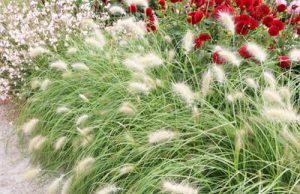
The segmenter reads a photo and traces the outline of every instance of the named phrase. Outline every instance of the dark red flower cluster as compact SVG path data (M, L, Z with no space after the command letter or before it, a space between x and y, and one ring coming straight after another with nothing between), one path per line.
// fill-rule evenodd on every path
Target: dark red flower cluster
M250 13L251 16L257 20L261 20L262 19L270 13L270 11L269 7L265 4L261 3L261 4L255 7L254 6Z
M239 53L243 58L247 59L252 57L252 56L247 50L247 45L246 44L242 46L241 46L239 50Z
M239 16L236 16L235 18L236 28L236 32L239 34L243 35L247 35L251 29L252 30L253 30L258 27L259 24L257 20L252 19L249 15L243 14Z
M194 25L200 22L202 19L204 15L204 13L199 11L194 11L196 12L192 12L188 13L188 17L187 22L192 24Z
M273 19L273 20L269 28L268 33L272 36L277 36L281 30L283 30L285 26L283 22L277 19Z
M285 56L280 56L278 60L279 60L279 66L282 68L288 69L290 67L291 61L289 57L290 56L287 56L283 55Z
M286 10L287 6L284 4L279 4L278 6L277 4L276 10L279 12L284 12Z
M159 4L162 9L166 10L167 8L167 4L165 0L159 0L158 4Z
M154 12L152 8L149 7L145 9L145 15L146 15L148 19L148 23L146 24L147 30L148 32L155 31L156 29L155 23L156 17Z
M210 40L211 38L211 36L207 33L201 33L197 38L196 37L194 41L195 43L195 48L200 48L202 46L204 42Z
M134 13L137 12L138 8L139 7L135 4L132 4L128 6L128 10L130 13Z
M246 10L246 11L250 12L261 3L261 0L234 0L236 4L241 10L242 11Z

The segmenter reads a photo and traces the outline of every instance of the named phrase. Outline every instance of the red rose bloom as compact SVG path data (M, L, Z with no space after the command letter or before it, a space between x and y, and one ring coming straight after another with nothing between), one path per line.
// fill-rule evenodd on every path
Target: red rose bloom
M128 11L132 13L133 13L137 12L138 8L137 5L133 4L132 4L128 6Z
M194 40L195 44L195 48L200 48L203 44L204 42L210 40L211 38L211 36L207 33L203 33L198 36L200 37L198 37Z
M271 36L277 36L278 35L280 30L279 29L277 26L272 25L269 29L268 32Z
M243 35L247 35L249 32L249 30L254 30L257 26L258 28L259 23L255 20L250 17L250 16L243 14L239 16L236 16L235 18L236 28L236 32L239 34Z
M218 19L219 15L219 12L227 12L231 14L232 15L234 15L235 10L231 7L229 7L225 5L220 5L222 6L218 6L214 9L213 14L214 18Z
M219 54L218 52L220 51L216 51L215 53L214 51L212 58L214 63L219 64L223 64L225 61Z
M271 27L273 20L274 20L272 16L267 16L265 17L264 17L262 22L265 26L270 27Z
M147 17L152 17L154 15L153 12L152 8L148 7L149 8L146 8L145 12Z
M159 0L158 4L160 5L162 9L167 9L167 5L165 0Z
M206 3L206 0L191 0L191 4L194 4L198 7L200 7Z
M300 36L300 27L297 27L297 35Z
M276 26L280 29L278 30L283 30L285 26L283 22L279 20L273 20L272 25L272 26Z
M244 45L240 47L239 52L242 57L246 59L251 58L252 57L248 51L247 50L247 45Z
M287 8L285 4L279 4L276 8L278 12L284 12L286 9Z
M169 0L173 3L176 3L182 0Z
M265 4L260 4L260 5L252 9L251 14L252 17L258 20L260 20L266 16L270 13L270 11L269 7Z
M187 18L188 23L190 23L194 25L195 24L199 23L202 19L204 15L202 12L197 11L195 12L188 13L188 20Z
M280 56L279 59L279 65L281 68L285 68L286 69L290 67L291 62L289 56Z

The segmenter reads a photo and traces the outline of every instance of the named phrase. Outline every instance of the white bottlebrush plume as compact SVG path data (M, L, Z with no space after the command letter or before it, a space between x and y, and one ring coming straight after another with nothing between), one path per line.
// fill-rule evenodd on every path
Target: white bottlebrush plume
M186 183L178 183L171 181L163 181L162 186L162 190L165 192L172 194L198 194L198 190L192 186Z
M34 90L40 87L41 85L41 81L37 79L35 79L31 81L31 88Z
M82 136L80 144L80 146L84 148L85 147L86 147L91 144L91 143L94 139L94 135L92 134L88 134L90 135Z
M50 68L61 70L66 71L68 70L68 65L64 62L60 60L50 63Z
M244 95L244 93L242 92L237 91L233 92L227 95L226 98L228 102L233 103L237 101L238 100L242 99Z
M272 107L265 106L264 108L263 106L262 112L261 114L267 119L274 122L283 123L299 123L300 121L300 117L295 110L289 110L284 108Z
M54 146L54 150L57 151L63 148L63 147L66 143L67 137L63 136L59 138L55 141Z
M241 131L237 131L236 133L235 140L235 148L236 152L240 152L240 150L243 146L243 134L245 134Z
M147 33L147 29L144 21L136 21L136 19L135 17L131 17L129 18L117 20L117 22L109 29L112 33L113 37L115 34L115 36L120 33L124 33L124 31L126 31L128 35L133 35L137 37L145 37L143 36Z
M148 142L151 144L161 143L164 142L174 139L177 135L177 133L171 130L163 129L159 129L161 130L158 130L149 134L148 137Z
M232 64L238 67L239 67L241 62L240 61L240 60L234 53L227 49L223 48L219 46L216 46L214 50L214 52L218 52L218 55L227 62Z
M146 94L144 95L150 94L148 93L152 90L151 89L147 84L139 82L129 82L128 87L128 91L132 94Z
M124 165L124 166L120 168L120 175L123 175L128 174L134 171L135 170L135 166L132 164L128 164Z
M60 187L63 176L62 176L58 178L57 178L48 186L47 191L46 193L49 194L58 194L59 192Z
M123 63L128 70L135 72L144 72L145 70L145 66L137 62L137 60L138 56L136 55L134 55L130 57L125 59L123 62Z
M285 102L289 102L291 98L292 95L290 89L287 87L282 87L279 89L279 93L281 97L282 97Z
M85 18L87 19L82 19L82 20L80 24L83 28L87 28L96 29L98 27L96 23L95 23L93 19Z
M168 61L172 61L175 57L176 53L173 49L172 49L168 51Z
M81 70L88 71L89 69L89 68L86 64L82 63L75 63L71 65L74 70Z
M29 50L29 56L32 58L34 58L40 55L46 54L49 53L49 50L46 49L42 47L38 46L39 47L31 48Z
M113 15L119 14L124 15L126 15L126 13L124 9L120 6L116 5L114 5L109 8L109 12Z
M296 48L292 49L289 53L289 56L292 61L299 61L300 59L300 49L294 49Z
M83 101L85 102L89 102L89 99L83 94L79 94L79 98Z
M280 105L280 106L284 105L283 101L279 93L276 91L270 88L266 88L265 90L264 88L263 95L262 93L264 101L269 104Z
M136 113L136 109L134 105L130 102L123 102L119 108L118 111L121 113L128 115L134 115Z
M217 65L213 65L212 70L212 71L214 75L214 76L219 83L224 83L225 81L225 73L222 67L221 67Z
M67 113L71 111L68 107L64 106L61 106L56 109L56 113L60 114L65 113Z
M198 122L199 122L201 114L199 111L198 107L197 106L193 106L192 109L192 115L195 121Z
M42 81L40 87L41 90L43 91L47 90L49 86L51 83L52 82L48 79L46 79Z
M193 49L194 45L194 36L193 34L189 29L184 36L182 40L182 47L186 54L188 53Z
M210 93L211 87L212 78L212 74L210 70L209 70L202 75L201 90L202 95L205 97Z
M31 152L39 150L43 147L44 144L47 140L47 138L41 135L38 135L34 137L29 141L28 148L28 150Z
M66 180L62 186L61 194L71 194L69 193L72 183L73 177L72 176L70 177Z
M97 39L93 37L89 37L85 39L85 43L92 46L96 48L102 49L104 45L97 40Z
M146 54L137 58L139 64L141 64L146 68L150 68L157 67L163 64L163 60L158 55L154 53L150 53Z
M77 53L78 49L74 47L70 47L69 49L68 47L67 54L72 55L76 53Z
M79 116L76 121L76 124L77 126L85 123L89 117L87 114L82 114L84 115Z
M267 59L267 55L265 51L265 49L264 49L260 46L255 43L247 43L246 49L247 51L253 58L262 63L263 62Z
M34 179L41 171L41 170L42 169L38 168L34 167L36 168L31 168L25 171L22 175L22 176L25 180L30 181Z
M228 12L219 12L218 15L219 15L218 19L223 26L230 32L231 32L233 36L235 32L235 24L233 16Z
M32 118L32 119L23 124L22 129L22 130L24 133L24 134L28 135L32 133L36 128L36 126L39 122L39 120L35 118Z
M252 78L246 78L245 80L245 84L246 83L248 87L255 89L259 88L258 87L258 85L257 81L256 81Z
M121 189L117 187L113 184L112 185L108 185L104 187L97 190L95 194L112 194L116 193Z
M299 139L297 139L293 133L289 131L287 126L285 126L281 132L281 136L287 141L291 144L295 146L295 147L300 149L300 144Z
M194 104L195 98L195 94L191 88L187 84L183 83L173 83L172 85L172 89L174 93L182 98L188 106L192 106L193 102Z
M277 84L276 78L275 78L274 74L269 71L265 71L263 74L264 79L267 84L273 89L275 89Z
M134 4L145 8L148 7L149 7L149 5L148 0L124 0L127 5L129 5Z
M90 157L86 157L79 161L75 169L76 174L78 175L83 174L89 171L92 167L96 160L94 159L96 158Z
M77 127L77 131L78 131L80 135L85 137L89 135L93 132L93 129L89 127L83 128L81 129Z

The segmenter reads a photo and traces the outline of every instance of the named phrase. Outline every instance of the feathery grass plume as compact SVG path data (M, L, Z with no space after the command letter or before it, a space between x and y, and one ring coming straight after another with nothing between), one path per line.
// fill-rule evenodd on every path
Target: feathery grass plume
M162 186L162 190L165 192L172 194L198 194L198 190L192 186L186 183L178 183L171 181L163 181Z
M77 127L77 131L78 131L80 135L85 137L89 135L93 132L93 129L89 127L88 127L81 129Z
M281 87L279 90L280 97L281 96L284 100L285 102L289 102L291 98L292 95L290 89L287 87Z
M115 24L111 27L107 28L107 30L109 30L114 38L117 39L118 39L118 34L120 34L126 31L128 36L131 35L135 36L139 38L143 38L147 32L147 28L146 27L145 22L141 21L136 21L136 19L135 17L131 17L129 18L117 20Z
M79 145L79 146L83 148L86 147L91 144L91 143L94 139L94 135L92 134L88 134L90 135L82 136L81 141Z
M194 45L194 36L192 32L193 31L188 30L184 36L182 40L182 47L185 52L186 55L188 53L193 49Z
M134 115L136 113L136 109L134 105L130 102L123 102L120 106L118 110L119 112L127 115Z
M80 24L81 26L81 27L85 28L96 29L98 27L96 23L95 23L93 19L86 18L82 20Z
M29 50L29 56L32 58L34 58L40 55L50 53L49 50L46 49L42 47L38 46L39 47L31 48Z
M268 102L266 103L271 104L283 106L284 104L282 99L279 93L276 91L270 88L265 88L262 95L265 102Z
M112 194L116 193L121 189L117 187L113 184L112 185L108 185L97 190L95 194Z
M154 53L148 53L142 56L138 57L137 56L137 61L138 63L143 65L146 68L152 68L157 67L163 64L163 60L158 55Z
M218 20L226 29L232 33L233 36L235 33L235 24L233 16L228 12L223 12L219 11L218 16L219 14Z
M148 0L124 0L127 5L129 5L134 4L145 8L148 7L149 7Z
M72 184L73 176L72 176L68 178L64 183L62 187L61 194L70 194L69 191L70 193L70 189Z
M121 176L122 175L128 174L134 171L135 170L135 166L132 164L127 164L121 167L119 172Z
M148 136L148 142L151 144L155 144L165 142L173 139L176 138L177 134L177 133L171 130L163 129L161 129L150 133Z
M238 131L236 132L235 141L235 152L238 153L240 152L241 148L242 148L244 143L243 142L243 138L244 132L242 131Z
M41 90L43 91L47 90L49 86L51 83L52 82L48 79L46 79L42 81L40 87Z
M300 117L295 110L285 109L286 108L270 107L267 106L263 107L261 115L265 117L267 119L274 122L285 123L299 123L300 121Z
M249 43L247 43L246 49L247 51L253 58L262 63L263 62L267 59L267 55L265 51L265 49L264 49L260 46L255 43L251 42Z
M31 81L31 89L35 90L36 89L40 87L41 85L41 81L37 79L35 79Z
M166 42L168 43L172 43L172 38L168 35L166 35L163 37Z
M31 168L25 171L22 175L22 176L25 180L30 181L34 179L41 171L41 169L36 167L32 168Z
M70 47L69 49L68 47L67 54L72 55L78 52L78 49L74 47Z
M67 113L71 111L68 107L64 106L61 106L57 108L56 111L57 114Z
M183 83L174 83L173 82L172 87L173 92L182 98L188 106L192 106L193 102L194 104L195 98L195 94L191 88L187 84Z
M54 146L54 150L57 151L63 148L66 143L67 137L63 136L59 138L55 141Z
M227 62L232 64L238 67L240 66L240 59L232 52L226 49L221 47L222 46L217 46L214 48L214 52L218 52L218 55Z
M145 71L145 67L141 64L137 62L138 55L136 54L134 55L133 55L127 58L123 61L123 63L128 70L135 72L143 72Z
M245 79L245 83L246 83L248 87L255 89L257 89L259 87L257 81L256 82L253 78L249 78L249 77Z
M192 108L192 115L196 123L198 123L200 121L200 117L201 115L199 111L198 107L194 106Z
M234 91L236 92L233 92L227 95L226 98L228 102L233 103L237 101L238 100L242 99L244 95L244 93L239 91Z
M95 37L89 37L85 39L85 43L96 48L102 49L104 45L99 42Z
M84 158L78 162L76 167L75 170L77 176L88 172L92 167L96 160L94 159L96 158L91 157L88 157Z
M68 70L68 65L64 62L60 60L56 61L53 61L55 62L50 63L49 67L54 69L66 71Z
M225 73L222 67L215 65L214 64L212 68L212 72L213 72L216 79L219 83L224 83L225 81Z
M89 69L89 67L83 63L75 63L71 65L74 70L81 70L88 71Z
M300 149L300 146L299 139L295 137L295 135L291 132L289 131L287 126L284 126L281 132L281 136L288 142L297 148Z
M77 118L76 123L77 126L85 123L89 117L87 114L83 114Z
M202 77L201 86L201 92L203 96L204 97L205 97L209 94L211 90L212 74L210 70L206 71L208 72L203 73Z
M277 84L277 82L273 73L269 71L265 71L263 74L264 79L267 84L273 89L275 89Z
M79 98L83 101L87 103L88 101L89 103L89 99L83 94L79 94Z
M293 48L295 49L290 50L289 54L288 54L291 60L294 61L299 61L300 59L300 49L299 49Z
M167 60L170 61L171 61L175 58L176 52L172 49L168 51L168 55Z
M126 13L124 9L120 6L116 5L114 5L109 8L109 12L113 15L121 14L122 15L126 15Z
M23 133L27 135L31 134L36 128L37 124L39 123L39 119L33 118L32 119L28 121L23 124L22 129Z
M150 93L149 92L151 91L151 89L147 84L139 82L129 82L128 87L128 89L129 93L134 94L142 94L146 95Z
M28 149L31 152L36 151L41 149L44 144L47 140L47 138L41 135L36 135L36 136L32 138L29 142Z
M63 176L64 175L60 176L61 177L57 178L48 186L47 191L46 193L49 194L58 194L59 192L60 187Z

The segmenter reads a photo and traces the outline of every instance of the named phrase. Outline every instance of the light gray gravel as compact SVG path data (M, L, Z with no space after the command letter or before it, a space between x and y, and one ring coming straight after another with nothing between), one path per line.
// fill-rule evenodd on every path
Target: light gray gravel
M22 154L19 148L18 138L15 131L14 126L14 120L13 105L0 105L0 194L45 194L45 189L43 184L40 184L35 181L31 182L25 181L21 174L30 166L28 155L27 158L23 152Z

